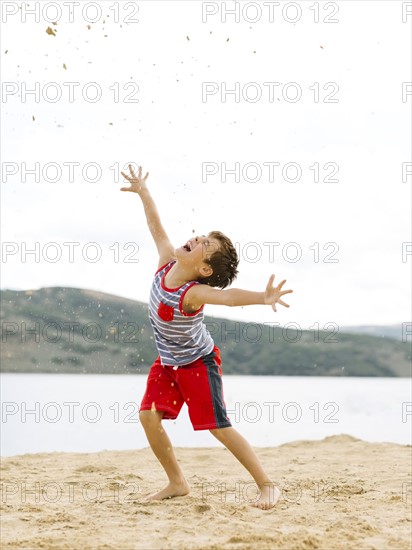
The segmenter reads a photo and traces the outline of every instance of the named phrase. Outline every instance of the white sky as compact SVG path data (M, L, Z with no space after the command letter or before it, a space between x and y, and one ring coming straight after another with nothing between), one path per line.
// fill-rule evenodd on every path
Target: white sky
M263 291L270 273L288 280L290 310L280 308L277 314L261 305L242 308L206 307L207 314L255 322L297 322L304 329L316 324L386 324L410 321L412 254L402 258L402 243L411 242L411 175L402 182L402 163L411 162L411 94L402 99L402 82L411 82L411 15L402 22L402 10L412 10L408 2L388 1L300 2L301 18L294 24L282 19L282 11L292 20L297 12L290 1L274 7L274 22L269 21L269 6L253 2L238 22L230 15L222 22L224 3L208 2L208 10L219 10L202 22L206 2L169 0L146 2L100 2L102 17L88 29L79 7L74 8L73 23L63 2L28 2L31 9L38 5L39 17L12 13L21 2L2 2L2 242L2 288L21 289L62 286L94 289L147 302L152 276L158 262L137 196L120 192L111 167L133 161L150 171L148 183L162 215L163 223L177 247L191 236L219 228L239 246L241 262L236 287ZM262 170L262 180L252 183L229 175L223 183L220 166L236 164L258 163ZM262 90L262 98L257 103L220 94L221 87L233 88L236 81L244 91ZM33 174L23 178L24 164L31 170L37 162L41 173L47 163L60 163L62 178L52 184L53 168L36 182ZM312 166L319 162L321 181L328 173L321 168L329 162L338 164L337 183L314 182ZM282 179L282 167L293 161L303 169L299 183ZM101 86L102 98L94 104L86 101L80 92L92 81ZM90 241L98 244L103 257L96 264L84 260L81 253ZM285 101L281 89L289 82L298 83L303 97L297 102ZM81 175L84 166L92 162L101 165L101 180L93 184ZM136 242L138 263L125 263L125 243ZM54 104L42 96L51 81L63 94ZM215 163L220 172L202 182L202 163ZM42 253L54 255L56 250L46 246L56 242L63 256L55 264L44 260ZM322 89L327 82L337 83L336 104L321 101L334 88ZM219 93L202 99L202 83L215 83ZM297 242L302 257L293 263L282 256L282 250L293 256L296 249L286 245ZM37 81L41 95L38 99L29 94L24 99L24 88L33 89ZM137 23L126 23L122 20L138 6ZM277 163L274 181L269 182L267 163ZM40 256L24 255L24 246L31 250L38 241ZM272 103L265 82L277 82ZM67 242L79 242L70 263ZM76 163L74 183L69 181L69 162ZM78 83L70 103L67 82ZM122 100L134 91L139 103L127 103ZM320 102L314 102L314 83L319 82ZM52 4L61 6L62 18L55 17ZM315 23L313 6L319 5L320 23ZM325 255L332 253L338 263L324 263ZM263 15L257 23L248 22L260 9ZM272 258L267 242L278 242ZM120 262L114 261L116 242L120 248ZM314 242L319 246L320 261L315 262ZM47 14L58 19L56 27L46 20ZM48 25L57 31L55 37L45 33ZM86 13L90 19L96 13L91 5ZM339 22L323 23L328 14ZM114 90L119 89L120 102L114 102ZM340 10L331 16L334 4ZM245 178L255 176L251 168Z

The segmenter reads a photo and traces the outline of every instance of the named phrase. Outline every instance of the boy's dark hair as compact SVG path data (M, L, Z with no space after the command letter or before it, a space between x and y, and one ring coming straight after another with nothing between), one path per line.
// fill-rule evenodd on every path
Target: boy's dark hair
M231 284L236 277L238 273L237 267L239 262L237 253L230 239L219 231L212 231L207 235L219 241L219 249L214 251L208 259L203 260L212 267L213 271L211 276L198 278L198 281L203 284L224 289Z

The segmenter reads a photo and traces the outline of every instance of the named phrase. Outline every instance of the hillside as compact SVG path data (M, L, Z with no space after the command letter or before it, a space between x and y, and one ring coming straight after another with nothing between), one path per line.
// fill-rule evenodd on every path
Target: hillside
M147 304L95 291L71 288L52 287L25 291L1 290L1 323L2 331L1 372L102 373L146 373L156 355L152 332L147 316ZM222 350L225 374L356 376L411 376L411 345L392 338L371 336L366 334L330 333L288 330L250 323L207 317L205 321L216 343Z
M377 337L384 338L390 338L398 340L402 340L408 333L411 334L411 329L410 324L406 324L409 325L403 327L401 323L397 324L384 326L369 325L355 326L347 326L341 327L341 331L347 333L362 334L366 334Z

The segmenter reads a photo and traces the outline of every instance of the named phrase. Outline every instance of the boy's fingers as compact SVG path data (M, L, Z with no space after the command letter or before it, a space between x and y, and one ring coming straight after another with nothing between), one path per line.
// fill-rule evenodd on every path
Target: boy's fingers
M272 287L275 276L273 273L270 277L266 288L267 288L267 290L271 289L271 287Z
M122 191L130 191L130 188L123 187L119 189Z
M126 174L123 172L121 172L121 174L125 179L129 181L130 176Z
M148 171L143 179L144 183L145 182L149 174L149 173Z
M293 290L284 290L286 291L282 291L280 294L281 296L289 293L293 293Z
M133 168L131 164L129 164L129 170L133 177L135 177L135 174Z
M285 307L289 307L289 305L284 302L285 301L279 299L278 302L280 304L284 306Z

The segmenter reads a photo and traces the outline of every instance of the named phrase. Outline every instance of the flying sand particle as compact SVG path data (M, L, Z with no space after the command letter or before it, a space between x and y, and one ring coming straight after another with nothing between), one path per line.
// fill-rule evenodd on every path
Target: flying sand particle
M56 36L56 32L50 27L49 26L46 30L46 33L49 35Z

